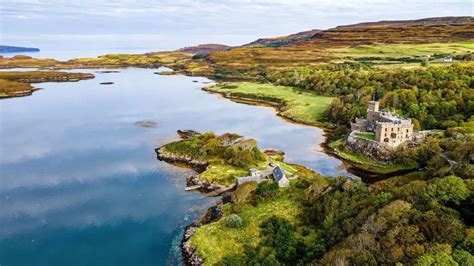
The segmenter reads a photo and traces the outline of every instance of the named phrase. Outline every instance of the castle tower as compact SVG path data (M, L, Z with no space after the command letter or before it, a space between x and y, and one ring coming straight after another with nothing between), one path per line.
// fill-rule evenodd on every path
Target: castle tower
M377 112L379 111L379 102L374 100L373 101L369 101L368 106L368 111Z

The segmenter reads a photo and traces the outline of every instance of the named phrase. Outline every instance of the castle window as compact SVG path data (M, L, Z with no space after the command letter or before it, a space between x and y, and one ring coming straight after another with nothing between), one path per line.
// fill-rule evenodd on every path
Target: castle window
M386 138L385 137L384 142L388 143L390 141L388 140L390 139Z
M407 133L406 138L408 138L408 134Z
M393 128L391 128L391 131L393 131Z
M407 128L406 130L407 134L409 131Z

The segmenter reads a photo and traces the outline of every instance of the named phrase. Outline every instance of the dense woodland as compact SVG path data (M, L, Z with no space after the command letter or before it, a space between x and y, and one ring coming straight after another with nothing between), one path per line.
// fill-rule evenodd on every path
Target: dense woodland
M334 139L344 137L353 118L366 115L367 104L374 96L381 101L382 107L395 112L402 116L412 118L417 129L442 129L417 146L398 150L396 161L401 162L416 161L426 171L395 177L369 185L343 178L329 179L324 182L300 179L293 188L301 191L293 196L303 209L297 223L274 215L260 224L260 240L258 247L244 245L244 252L238 255L225 257L219 265L302 265L306 264L327 265L474 265L474 232L472 228L474 217L474 169L472 164L474 152L474 79L474 63L461 63L443 67L426 67L411 69L376 69L362 64L344 64L296 68L270 74L268 78L275 83L325 95L338 96L326 114L329 122L337 125L333 135ZM289 192L275 192L267 185L259 184L251 197L254 205L266 200L273 200ZM313 235L308 242L307 234ZM241 206L235 210L243 210Z
M395 111L401 115L413 119L417 129L444 129L456 126L469 119L474 113L474 78L474 63L457 63L449 66L407 69L398 68L394 69L381 69L359 64L345 64L318 66L297 68L274 73L269 75L269 79L280 85L294 86L306 90L314 91L318 94L338 96L338 98L327 112L328 120L338 125L348 125L353 118L365 115L367 103L374 97L381 101L382 107Z
M456 176L452 175L441 178L429 178L422 176L409 176L389 179L369 186L359 181L353 181L342 178L325 182L311 181L299 181L293 188L297 192L277 191L279 187L263 182L251 193L246 192L247 197L254 206L263 202L290 195L298 201L303 211L296 223L277 216L271 216L260 224L260 242L255 246L245 244L243 253L224 257L217 265L304 265L308 264L325 265L474 265L474 232L466 227L466 223L472 226L473 209L462 210L461 206L474 191L474 183L470 180L464 180ZM244 226L238 215L242 208L234 208L236 213L226 218L227 226L236 230Z
M429 173L433 176L443 176L451 174L456 174L465 178L474 178L474 168L472 164L474 150L474 125L472 120L474 113L474 63L470 62L443 66L423 67L411 69L382 69L360 64L343 64L307 67L293 69L274 73L268 76L271 80L278 84L296 87L300 89L312 91L318 94L338 96L326 113L325 117L337 127L331 137L335 139L344 137L347 133L351 122L356 117L365 117L368 102L375 97L380 100L383 108L393 111L404 117L408 117L412 119L416 130L425 130L440 129L446 131L428 139L418 147L412 148L402 148L397 154L397 161L401 163L415 161L422 167L428 167Z

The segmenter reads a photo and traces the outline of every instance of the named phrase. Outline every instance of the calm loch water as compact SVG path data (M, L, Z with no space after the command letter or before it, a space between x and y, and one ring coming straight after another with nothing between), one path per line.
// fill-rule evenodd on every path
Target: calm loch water
M119 73L96 73L95 79L71 83L45 83L36 85L44 89L29 97L0 100L0 265L160 265L180 263L178 243L183 226L189 223L217 199L204 197L196 192L184 192L185 177L191 174L190 170L181 169L156 160L154 148L176 138L176 129L193 129L202 131L233 132L257 139L261 148L273 147L284 150L288 161L305 165L323 174L333 176L346 173L341 162L319 151L323 133L321 129L288 123L278 118L272 108L238 104L200 90L208 79L179 76L161 76L153 74L157 69L121 69ZM151 128L136 126L136 121L156 121L157 127ZM114 85L98 85L110 81ZM95 70L82 70L89 73Z

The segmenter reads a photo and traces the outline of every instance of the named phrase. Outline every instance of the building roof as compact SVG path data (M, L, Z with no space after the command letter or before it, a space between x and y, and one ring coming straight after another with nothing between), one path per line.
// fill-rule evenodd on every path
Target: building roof
M381 116L382 117L387 120L391 122L391 123L398 124L411 124L411 120L407 119L404 119L397 116L390 112L383 112Z
M283 169L279 166L276 166L273 170L273 176L276 181L280 181L281 179L285 177L285 173Z

